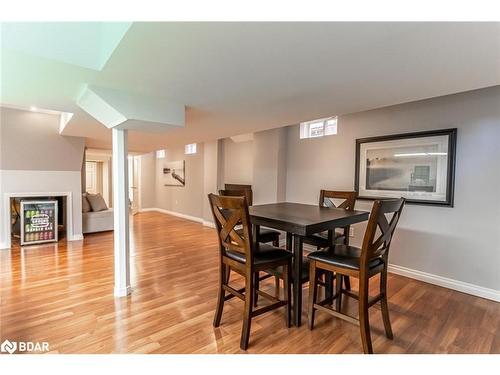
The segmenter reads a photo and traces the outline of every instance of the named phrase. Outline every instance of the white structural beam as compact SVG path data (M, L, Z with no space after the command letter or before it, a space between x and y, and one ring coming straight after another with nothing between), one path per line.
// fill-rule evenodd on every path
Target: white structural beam
M114 241L114 267L115 271L114 276L114 295L118 297L126 296L131 293L130 280L130 247L129 224L128 174L127 143L128 131L114 128L112 131L112 148L113 156L112 160L113 166L112 174L113 178Z

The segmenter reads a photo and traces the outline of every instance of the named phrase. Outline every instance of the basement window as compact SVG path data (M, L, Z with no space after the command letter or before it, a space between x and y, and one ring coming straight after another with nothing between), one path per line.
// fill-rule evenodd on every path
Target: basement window
M156 153L156 158L159 159L164 159L165 157L165 150L163 149L161 150L157 150Z
M189 144L185 145L185 154L196 154L197 150L197 144L195 143L191 143L193 144Z
M338 119L337 116L332 117L314 120L300 123L300 139L310 138L314 138L337 134L337 123Z

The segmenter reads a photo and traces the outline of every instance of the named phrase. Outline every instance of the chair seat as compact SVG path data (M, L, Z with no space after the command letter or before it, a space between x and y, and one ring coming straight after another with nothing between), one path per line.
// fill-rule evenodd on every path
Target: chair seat
M360 270L360 261L361 249L353 246L341 245L335 245L325 249L313 252L308 255L308 258L314 260L335 266L355 270ZM381 271L384 265L384 261L378 257L369 261L369 267L371 271L376 272Z
M254 265L261 265L266 263L270 263L278 261L283 261L292 258L293 254L285 250L267 244L259 243L259 249L255 251L254 256ZM235 251L227 250L226 253L227 257L241 263L245 264L246 262L245 254Z
M262 236L273 235L278 235L278 237L281 233L279 231L268 228L260 228L260 229L259 233L262 238Z
M315 234L306 236L303 238L303 242L311 245L318 246L326 247L330 245L328 241L328 231L327 231ZM335 231L334 236L334 241L344 237L344 233Z
M268 242L272 242L279 239L281 233L278 231L268 228L260 228L259 235L259 242L267 243Z

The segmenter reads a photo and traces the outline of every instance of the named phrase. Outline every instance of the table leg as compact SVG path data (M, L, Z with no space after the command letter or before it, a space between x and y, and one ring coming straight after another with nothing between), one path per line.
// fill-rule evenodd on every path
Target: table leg
M333 295L333 281L334 277L332 272L327 271L325 275L325 298L331 298ZM335 229L328 231L328 242L330 246L334 245L334 237Z
M254 303L254 307L258 307L258 299L259 295L258 293L260 285L260 277L259 272L258 272L251 276L254 277L254 297L253 299ZM253 223L252 227L253 237L253 241L255 245L255 250L258 251L259 249L259 242L258 240L260 236L260 225L254 225Z
M348 246L350 241L349 236L350 230L350 226L347 226L344 230L344 244ZM344 275L343 278L343 279L345 283L345 287L347 291L351 291L350 278L348 275Z
M302 301L302 287L301 278L303 258L303 244L302 237L297 235L293 235L293 249L294 255L293 260L294 266L293 283L293 287L294 299L293 304L294 322L295 326L300 327L301 323Z
M292 243L293 236L292 233L287 232L286 235L286 250L291 252L293 251L292 246L293 246Z

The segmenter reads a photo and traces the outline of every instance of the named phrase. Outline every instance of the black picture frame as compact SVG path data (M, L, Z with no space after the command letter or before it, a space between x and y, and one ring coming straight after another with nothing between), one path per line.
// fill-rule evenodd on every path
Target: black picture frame
M446 195L445 200L439 201L435 200L417 199L406 197L408 203L418 205L426 205L450 207L454 207L454 194L455 180L456 158L457 128L450 128L436 130L379 136L356 139L355 180L355 189L358 193L358 199L365 200L374 200L381 199L398 198L402 196L401 191L394 190L394 197L382 196L363 196L360 192L360 179L361 157L361 145L368 143L392 141L439 136L448 136L448 146L447 169L446 173L447 177L446 182Z

